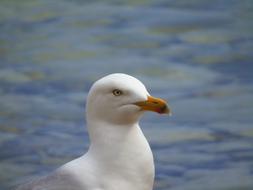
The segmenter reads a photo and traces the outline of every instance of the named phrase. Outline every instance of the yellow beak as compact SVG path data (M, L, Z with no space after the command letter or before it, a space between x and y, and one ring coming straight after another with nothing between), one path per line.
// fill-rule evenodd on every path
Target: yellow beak
M148 96L148 99L145 101L137 102L134 104L138 106L143 110L152 111L162 114L171 114L171 111L168 106L165 100L159 98L151 97L153 96Z

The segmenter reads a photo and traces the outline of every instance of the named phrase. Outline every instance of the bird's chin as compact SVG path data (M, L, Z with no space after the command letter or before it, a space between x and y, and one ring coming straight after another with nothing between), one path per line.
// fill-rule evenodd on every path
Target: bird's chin
M143 110L142 110L137 106L133 104L127 104L120 106L118 112L122 117L128 120L133 120L137 122L138 122L138 121L144 112Z
M143 112L143 110L139 107L133 104L125 104L121 106L120 107L120 111L122 111L129 114L131 113L132 114L138 114Z

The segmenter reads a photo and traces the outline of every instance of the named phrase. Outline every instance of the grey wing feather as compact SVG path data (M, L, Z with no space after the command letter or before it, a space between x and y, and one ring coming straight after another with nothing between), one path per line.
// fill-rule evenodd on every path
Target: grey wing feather
M16 190L82 190L79 183L75 179L71 174L67 173L53 172L55 173L53 173L49 175L32 181L23 185L19 186Z

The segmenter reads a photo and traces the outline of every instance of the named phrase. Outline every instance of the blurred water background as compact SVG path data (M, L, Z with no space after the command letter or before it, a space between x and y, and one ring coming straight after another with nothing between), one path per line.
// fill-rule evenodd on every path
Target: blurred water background
M120 1L47 0L0 0L0 190L6 190L31 177L48 173L64 163L81 155L87 150L89 142L85 126L84 114L85 98L92 83L99 78L110 73L119 72L127 73L141 79L152 94L168 100L173 112L173 117L160 116L148 112L141 122L142 128L152 146L156 165L156 179L154 190L253 190L253 184L253 57L253 0L247 0L124 0Z

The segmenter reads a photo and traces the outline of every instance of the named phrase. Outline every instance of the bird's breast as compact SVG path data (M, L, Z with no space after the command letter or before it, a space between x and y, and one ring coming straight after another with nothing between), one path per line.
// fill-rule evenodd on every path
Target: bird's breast
M101 138L96 138L96 141L92 141L90 148L86 156L91 160L92 164L87 164L93 167L92 171L96 171L94 175L95 175L96 185L97 183L101 190L147 190L152 190L153 186L154 176L154 170L153 155L149 145L146 139L138 125L127 128L122 128L122 126L117 126L109 133L104 134L99 137ZM117 133L114 131L117 130Z
M105 187L105 190L114 190L114 184L118 184L119 187L115 189L127 190L131 189L132 190L152 190L153 186L154 176L154 168L153 155L149 145L146 139L142 133L137 139L137 137L128 139L129 140L125 139L125 143L122 142L112 148L113 152L114 153L110 153L110 157L105 158L110 160L107 160L105 165L98 167L103 169L103 171L99 173L104 173L106 176L104 183ZM103 163L101 160L99 163Z

